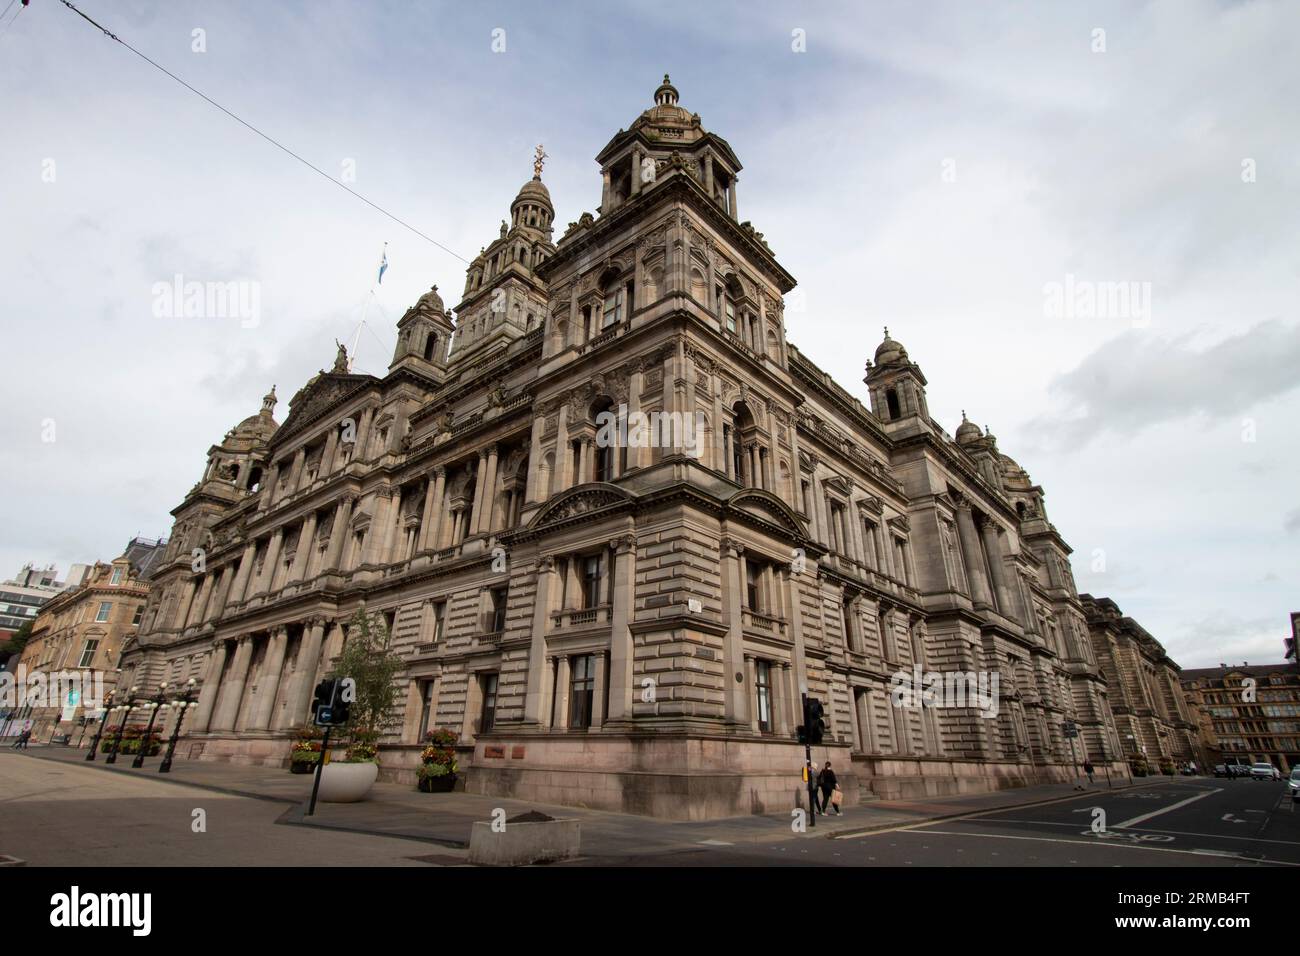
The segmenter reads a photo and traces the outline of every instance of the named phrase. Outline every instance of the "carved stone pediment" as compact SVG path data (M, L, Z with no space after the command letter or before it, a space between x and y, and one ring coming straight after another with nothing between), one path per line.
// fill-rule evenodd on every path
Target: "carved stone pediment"
M878 515L882 514L883 510L883 503L881 499L875 496L867 496L856 501L859 507L871 513Z
M599 483L576 488L559 495L540 510L530 523L530 529L540 527L627 504L635 500L630 493L612 484Z
M726 502L725 509L730 513L742 512L783 528L794 537L806 537L806 531L801 520L795 512L779 498L771 493L752 488L739 490Z
M851 494L851 487L848 481L842 476L835 475L824 480L823 482L824 486L833 490L840 494L847 496Z
M897 516L890 518L887 522L888 526L896 531L907 532L910 530L910 523L907 516Z

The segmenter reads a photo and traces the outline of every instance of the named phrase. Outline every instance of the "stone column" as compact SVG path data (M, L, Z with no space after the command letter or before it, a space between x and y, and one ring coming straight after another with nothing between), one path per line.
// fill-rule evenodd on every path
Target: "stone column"
M475 534L489 534L493 529L493 515L495 504L499 450L497 444L492 444L486 451L486 473L481 482L481 499L476 501L475 512Z
M349 533L349 525L355 498L349 495L344 497L336 507L332 524L329 546L324 563L324 571L338 569L342 558L345 540Z
M557 667L555 717L554 726L558 729L567 729L569 725L570 681L570 671L569 656L560 654L557 659Z
M220 569L218 582L215 588L210 613L206 615L205 620L210 619L214 620L219 619L224 611L235 571L235 565L227 564Z
M733 219L738 221L737 202L737 191L736 184L738 179L737 175L733 174L729 183L728 189L729 211Z
M594 662L596 669L591 720L591 729L596 730L602 726L605 718L606 678L606 668L608 656L608 652L603 649L594 653Z
M211 731L232 731L244 693L253 647L251 636L246 635L238 639L234 658L228 678L222 682L215 713L211 722Z
M530 503L539 500L541 496L538 489L538 476L540 472L542 461L542 450L541 441L545 426L545 414L539 409L535 409L536 413L533 423L531 432L529 456L525 492L525 502Z
M992 607L992 598L984 568L970 503L963 499L957 502L957 525L959 541L966 568L966 574L971 600L977 606Z
M421 521L420 539L417 545L417 551L427 551L436 546L436 527L440 518L442 497L445 486L445 468L439 464L434 470L426 484L426 492Z
M277 729L292 727L307 720L307 709L314 687L314 678L319 662L324 633L324 622L320 618L307 621L300 645L291 686L282 718L277 723Z
M779 665L778 690L780 702L777 727L778 731L782 736L787 737L794 733L791 718L800 702L791 698L791 668L789 662L781 661Z
M187 626L189 617L199 585L192 574L185 586L185 589L176 619L176 625L179 630L183 630Z
M304 521L298 537L294 559L290 569L288 583L300 582L305 574L314 540L317 523L317 513L313 510Z
M262 572L256 586L252 592L254 596L268 592L271 588L280 554L284 532L283 526L272 534L264 561Z
M630 628L635 585L636 537L630 533L615 539L615 557L611 571L614 575L611 617L611 634L609 680L609 720L629 719L633 711L633 667L634 643Z
M306 453L305 447L300 447L295 454L287 483L287 496L291 496L298 491L304 469Z
M736 675L744 664L743 651L743 606L744 582L742 566L744 547L732 538L725 538L721 543L723 596L728 632L724 639L723 669L724 689L724 716L728 722L748 723L747 695L743 684L736 681Z
M334 460L340 430L337 425L329 430L321 459L319 474L320 479L327 477L333 472Z
M467 535L472 535L478 533L485 497L485 485L489 452L488 448L481 448L478 452L479 461L475 481L475 490Z
M209 656L194 717L189 730L194 733L206 732L212 720L214 708L221 685L221 679L227 656L227 642L221 641L214 647Z
M399 486L390 502L390 509L384 532L384 539L380 559L381 563L388 564L395 560L398 548L398 542L402 539L401 527L403 519L402 508L404 497L403 491Z
M752 733L756 734L760 733L759 720L759 712L757 704L757 687L756 658L751 654L744 654L745 676L745 696L748 702L752 702L753 706L750 718L750 728ZM771 706L771 696L769 687L769 709Z
M278 692L288 639L287 629L282 626L274 631L270 637L258 682L258 689L254 711L248 726L250 730L265 730L269 728L275 701Z
M870 704L871 700L871 692L869 688L863 688L860 693L854 692L854 707L856 712L860 738L860 747L864 753L874 753L877 748L875 743Z
M553 558L546 556L539 560L533 610L524 711L524 723L540 724L549 716L544 704L549 691L548 682L549 672L546 666L546 634L548 630L553 584L556 576Z
M981 534L984 542L997 599L998 609L1005 617L1014 618L1015 609L1010 591L1005 578L1005 567L1001 536L991 519L983 523Z
M639 147L634 147L631 152L630 156L631 162L631 179L630 194L634 197L639 194L641 187L641 182L640 151Z

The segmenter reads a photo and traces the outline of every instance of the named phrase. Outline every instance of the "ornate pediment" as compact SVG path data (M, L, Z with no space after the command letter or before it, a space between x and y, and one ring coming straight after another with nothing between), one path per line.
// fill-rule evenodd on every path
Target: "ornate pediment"
M272 447L297 431L307 423L315 419L319 413L360 386L375 380L371 376L322 372L309 381L290 401L290 413L271 441Z
M887 523L889 527L897 531L906 532L910 531L910 523L907 516L900 515L888 519Z
M867 496L856 501L860 508L876 515L881 515L883 512L883 503L881 499L875 496Z
M529 524L529 528L533 529L628 504L635 499L630 493L612 484L599 483L583 486L558 495L541 509Z
M851 487L848 481L842 476L836 475L823 480L824 486L834 491L847 497L851 494Z
M738 491L727 501L725 507L727 512L733 514L740 512L781 527L795 537L806 537L806 531L798 515L783 501L772 493L751 488Z

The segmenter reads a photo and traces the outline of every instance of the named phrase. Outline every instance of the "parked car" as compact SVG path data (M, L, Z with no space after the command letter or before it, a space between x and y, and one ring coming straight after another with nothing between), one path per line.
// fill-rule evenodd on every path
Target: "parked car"
M1254 779L1281 780L1281 771L1270 763L1264 762L1257 762L1250 769L1250 775Z
M1296 767L1291 770L1288 782L1288 788L1293 800L1300 800L1300 767Z

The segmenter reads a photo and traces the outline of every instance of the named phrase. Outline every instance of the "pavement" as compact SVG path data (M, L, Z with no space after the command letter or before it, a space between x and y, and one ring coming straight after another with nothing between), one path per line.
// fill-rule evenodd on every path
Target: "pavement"
M877 801L846 809L842 817L818 817L816 826L798 833L790 813L683 822L463 793L423 794L408 786L377 783L367 801L354 804L318 804L314 817L304 815L313 778L278 769L176 759L170 774L157 773L158 757L133 770L127 757L108 767L102 755L87 763L84 750L36 745L26 752L0 751L0 854L23 856L2 823L29 813L41 818L40 801L80 801L94 817L96 802L129 793L134 799L193 802L200 792L226 798L250 826L256 821L266 831L304 831L346 842L377 841L366 862L394 861L462 865L472 825L504 810L507 819L530 809L581 821L582 855L576 865L1034 865L1045 862L1115 865L1115 850L1141 847L1147 865L1167 865L1287 862L1271 840L1293 845L1300 839L1300 814L1274 807L1285 787L1265 782L1161 777L1099 782L1083 793L1066 784L912 801ZM1158 810L1161 820L1208 835L1183 855L1188 837L1165 834L1132 837L1130 832L1151 833L1133 809ZM278 857L278 850L253 843L248 862L302 865L310 860ZM1090 828L1098 806L1110 822L1109 836L1100 836ZM23 795L9 795L18 777L25 781ZM1222 799L1223 791L1252 799ZM1247 821L1250 826L1230 822L1223 814ZM210 863L213 858L190 858L189 863ZM19 776L16 761L28 764ZM180 788L185 797L168 797Z

